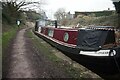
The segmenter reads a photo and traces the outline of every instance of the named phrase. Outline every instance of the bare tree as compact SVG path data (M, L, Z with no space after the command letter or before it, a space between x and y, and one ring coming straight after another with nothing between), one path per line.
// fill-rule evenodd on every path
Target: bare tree
M54 15L57 20L61 20L65 18L66 13L64 8L59 8L55 13Z
M16 18L20 18L21 16L21 14L25 8L26 9L33 7L36 7L37 9L38 5L44 4L42 2L42 0L39 0L39 3L38 1L34 2L29 2L26 0L3 0L2 3L2 16L6 18L10 18L6 20L8 20L9 23L11 20L15 20ZM11 18L13 19L10 19Z
M65 26L67 21L66 18L67 20L66 16L67 18L67 13L66 13L64 8L59 8L55 13L54 15L57 20L60 24Z
M3 0L2 5L3 9L4 7L8 7L12 8L10 7L17 8L14 10L18 11L22 9L31 8L31 5L33 7L39 8L41 6L39 5L43 4L42 0L39 0L39 3L38 1L36 2L29 2L26 0ZM28 5L29 5L29 6L28 7ZM38 6L39 6L39 7L38 7Z

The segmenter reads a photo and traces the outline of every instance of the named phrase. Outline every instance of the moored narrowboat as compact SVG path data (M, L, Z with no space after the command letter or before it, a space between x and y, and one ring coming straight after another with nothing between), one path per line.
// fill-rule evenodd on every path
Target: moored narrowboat
M42 38L46 41L60 50L64 52L68 53L68 55L72 55L71 54L78 56L76 57L80 59L80 62L85 63L96 66L106 67L105 69L109 67L110 73L112 70L116 72L116 71L119 72L120 60L120 43L118 42L116 42L115 29L113 27L109 26L100 26L85 28L76 29L72 28L63 28L47 27L35 26L39 28L35 31L35 34Z
M80 60L81 64L87 64L91 66L92 67L100 67L102 69L102 73L107 73L105 72L114 73L120 73L120 34L115 32L120 32L119 30L113 28L115 27L107 26L97 26L85 28L58 28L56 20L55 22L55 26L49 27L51 26L41 26L40 23L42 21L38 20L36 23L35 29L34 33L45 40L46 41L55 47L64 52L68 54L69 55L74 55ZM119 7L120 1L118 2L114 2L115 5ZM119 14L120 9L118 7L117 9L116 9Z

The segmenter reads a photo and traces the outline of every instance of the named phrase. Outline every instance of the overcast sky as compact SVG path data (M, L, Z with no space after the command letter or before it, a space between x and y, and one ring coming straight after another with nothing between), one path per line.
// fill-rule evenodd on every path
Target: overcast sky
M46 1L46 5L45 5L42 7L45 11L47 15L49 18L53 18L53 14L57 11L58 8L66 8L64 9L68 12L69 11L72 13L74 13L74 11L100 11L107 10L109 7L112 11L113 10L115 9L113 4L111 0L44 0Z

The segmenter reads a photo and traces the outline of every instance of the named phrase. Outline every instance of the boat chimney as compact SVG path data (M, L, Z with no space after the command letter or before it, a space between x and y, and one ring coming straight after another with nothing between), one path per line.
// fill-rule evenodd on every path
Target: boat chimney
M120 0L112 0L114 5L115 5L116 12L118 13L118 24L117 28L119 28L120 30L120 21L119 23L120 19Z
M55 20L55 28L57 28L57 20Z

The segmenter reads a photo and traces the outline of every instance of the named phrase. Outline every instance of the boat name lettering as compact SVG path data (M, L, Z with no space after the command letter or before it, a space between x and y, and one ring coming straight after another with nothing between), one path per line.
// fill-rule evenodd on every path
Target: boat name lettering
M114 49L113 52L111 53L114 53L110 55L110 50L101 50L97 51L80 51L79 55L80 54L92 56L112 56L116 55L116 51Z
M98 54L109 54L109 52L98 52Z

